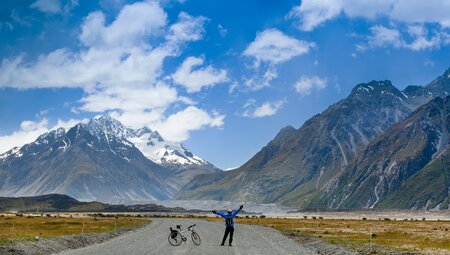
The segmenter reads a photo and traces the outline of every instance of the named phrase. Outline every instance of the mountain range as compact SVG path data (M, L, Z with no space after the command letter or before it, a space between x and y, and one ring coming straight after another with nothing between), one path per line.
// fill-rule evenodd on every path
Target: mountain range
M399 208L412 209L448 209L450 185L450 149L450 68L426 86L410 86L400 91L389 80L357 84L348 96L308 120L298 128L288 126L281 129L276 137L239 168L228 171L222 171L200 157L193 154L183 145L166 141L157 132L148 128L133 129L106 115L96 117L85 123L80 123L68 130L58 129L42 135L35 141L0 155L0 196L29 196L54 193L65 194L83 201L99 201L109 203L145 203L149 201L171 199L249 201L260 203L273 203L307 209Z
M447 208L449 188L448 169L442 169L438 163L447 157L449 141L448 136L448 95L450 95L450 69L426 86L409 86L401 92L388 81L374 81L357 85L348 97L331 106L323 112L314 116L297 129L290 126L281 129L274 139L240 167L232 171L196 176L191 182L184 186L177 198L184 199L202 199L252 201L263 203L276 203L304 208L351 208L396 207L398 201L402 201L403 208L430 209L438 207ZM416 184L410 177L420 181L422 175L441 180L441 185L431 187L428 195L416 192L409 197L406 203L399 190L415 190ZM423 182L416 183L425 187Z
M167 142L156 132L147 128L135 129L126 127L116 120L107 115L95 117L86 123L80 123L71 128L67 132L62 128L43 134L35 141L18 148L14 148L0 156L0 196L31 196L54 193L65 194L83 201L99 201L109 203L142 203L154 200L163 200L172 198L184 184L197 174L211 173L220 171L210 163L193 154L187 149L183 145Z

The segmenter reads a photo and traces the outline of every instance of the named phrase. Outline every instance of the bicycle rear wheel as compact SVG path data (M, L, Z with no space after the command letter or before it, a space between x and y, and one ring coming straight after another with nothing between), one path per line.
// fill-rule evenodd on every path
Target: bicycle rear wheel
M182 238L180 234L178 233L170 233L168 237L168 242L173 246L177 246L181 244L182 240Z
M199 234L194 231L192 231L191 235L192 241L193 241L195 245L200 245L201 243L201 239L199 235Z

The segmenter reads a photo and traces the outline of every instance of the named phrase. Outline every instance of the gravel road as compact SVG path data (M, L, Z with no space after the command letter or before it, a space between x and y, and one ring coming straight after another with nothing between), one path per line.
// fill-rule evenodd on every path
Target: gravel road
M220 246L224 231L224 224L220 222L210 222L202 220L165 218L156 218L147 226L112 239L103 243L79 249L65 251L59 254L84 254L121 254L212 254L222 255L229 254L256 254L260 255L291 254L302 254L309 255L318 253L310 248L292 240L273 229L264 227L236 224L234 236L233 246ZM197 224L196 231L200 234L202 241L200 246L195 246L189 236L187 242L175 247L170 245L167 240L170 231L169 226L175 227L175 224L181 224L183 229L192 224Z

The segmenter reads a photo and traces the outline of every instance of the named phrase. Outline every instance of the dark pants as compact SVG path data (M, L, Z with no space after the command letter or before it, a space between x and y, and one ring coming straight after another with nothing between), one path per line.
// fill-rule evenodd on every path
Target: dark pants
M234 227L233 226L229 227L226 227L222 243L223 246L225 242L228 235L229 234L230 234L229 243L231 246L233 239Z

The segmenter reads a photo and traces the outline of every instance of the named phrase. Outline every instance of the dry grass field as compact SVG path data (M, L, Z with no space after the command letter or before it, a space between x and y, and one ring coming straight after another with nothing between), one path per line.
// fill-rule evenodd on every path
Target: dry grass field
M84 234L89 233L97 233L114 231L123 228L134 228L149 222L149 218L133 217L93 217L88 215L78 214L68 215L70 214L51 214L39 216L8 214L0 215L0 244L10 243L19 240L25 240L34 239L36 236L43 237Z
M245 216L236 218L237 224L256 224L274 228L286 233L295 232L314 236L339 245L344 245L358 251L363 246L365 251L372 243L374 247L384 247L394 250L422 254L450 254L450 221L424 220L398 220L383 218L378 220L370 219L326 219L319 217L310 217L297 219L287 218L276 218L252 216ZM16 240L27 240L35 238L35 236L44 237L106 232L114 231L115 229L136 227L148 223L148 218L122 215L116 218L113 214L101 217L85 214L58 214L35 216L8 214L0 215L0 244L10 243ZM187 215L179 216L161 216L159 217L204 218L215 221L222 221L222 218L212 217Z
M366 247L371 244L382 246L399 251L423 254L450 254L450 221L434 221L416 220L412 221L384 219L376 220L336 219L323 219L319 218L295 219L241 217L235 220L237 223L246 224L257 224L275 228L283 232L290 231L298 232L315 236L337 244L343 244L356 250L362 245Z

